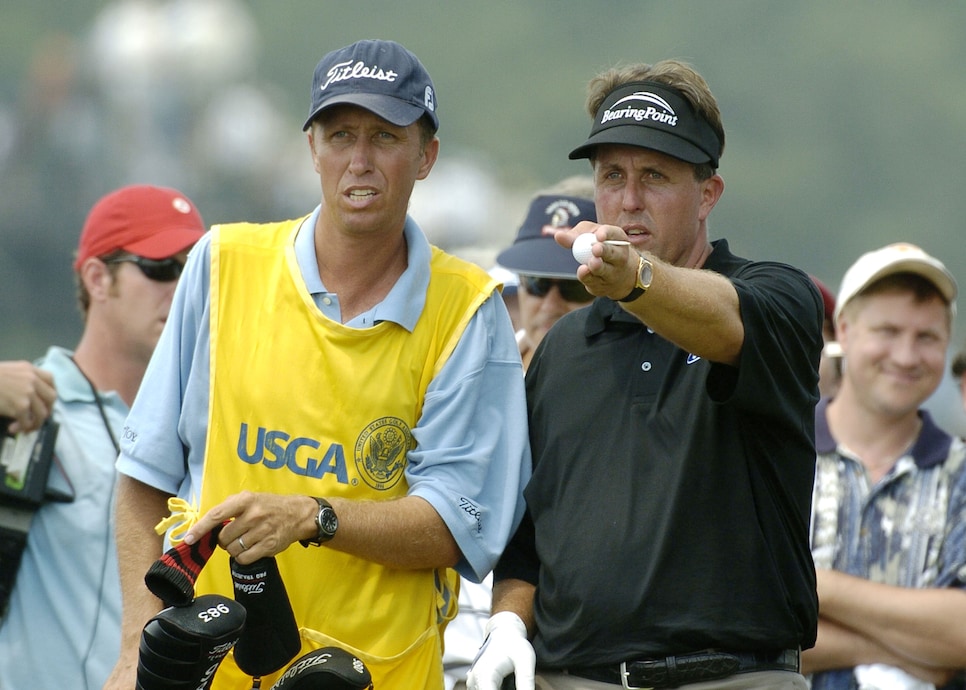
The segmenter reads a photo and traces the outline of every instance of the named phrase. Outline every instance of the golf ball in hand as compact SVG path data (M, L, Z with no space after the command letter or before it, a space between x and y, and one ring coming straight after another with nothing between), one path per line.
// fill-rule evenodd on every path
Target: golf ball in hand
M581 264L585 264L593 257L592 250L592 246L598 241L594 233L585 233L577 236L572 246L572 252L575 259Z

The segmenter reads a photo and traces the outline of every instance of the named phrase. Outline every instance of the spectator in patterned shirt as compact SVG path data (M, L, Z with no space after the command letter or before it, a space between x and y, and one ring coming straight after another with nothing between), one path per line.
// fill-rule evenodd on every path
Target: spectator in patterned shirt
M863 255L845 272L835 310L836 334L844 355L843 379L834 400L823 400L816 409L817 461L810 536L820 604L817 644L802 655L803 673L812 673L812 690L964 687L962 670L966 665L966 446L940 429L920 406L936 390L944 374L957 293L956 281L941 262L911 244L892 244Z

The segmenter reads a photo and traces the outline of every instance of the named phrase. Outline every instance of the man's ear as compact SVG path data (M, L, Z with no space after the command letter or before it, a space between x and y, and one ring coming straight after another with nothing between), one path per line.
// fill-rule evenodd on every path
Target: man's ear
M417 180L423 180L428 176L438 157L440 144L439 138L434 136L430 142L425 146L422 154L423 159L417 174Z
M712 210L722 196L724 189L724 180L720 175L716 174L702 182L702 198L699 219L704 221L709 216Z
M114 280L114 276L106 263L98 257L90 257L83 262L79 270L79 277L93 302L103 300L107 295Z

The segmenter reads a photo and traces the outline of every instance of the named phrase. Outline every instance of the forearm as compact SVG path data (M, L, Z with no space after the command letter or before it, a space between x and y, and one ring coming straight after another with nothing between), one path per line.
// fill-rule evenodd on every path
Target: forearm
M737 364L743 343L744 331L736 289L728 279L716 272L672 266L650 257L654 265L652 285L642 297L631 302L621 304L624 309L638 317L655 332L688 352L718 363Z
M510 611L522 618L531 639L535 631L535 622L533 612L533 605L535 593L535 586L525 581L517 579L506 579L495 582L492 595L491 613L495 614L502 611Z
M966 658L966 591L946 588L915 589L881 584L829 570L818 570L820 612L823 618L837 623L873 640L892 653L915 664L939 667L962 667Z
M622 307L642 321L655 332L688 352L715 362L737 365L744 340L744 329L737 292L730 280L717 273L699 268L712 250L711 244L697 244L692 253L677 265L666 262L649 253L643 254L652 264L650 286L642 296L630 302L620 302ZM619 300L630 294L637 281L641 253L632 247L601 244L595 244L596 253L577 270L577 277L593 295ZM599 242L607 239L627 242L628 237L620 227L583 221L572 229L556 232L555 239L562 247L571 248L576 236L592 231Z
M138 647L142 630L146 622L163 607L162 602L151 593L144 584L144 576L152 564L162 555L163 541L153 528L167 513L167 503L168 495L122 474L119 478L116 505L116 537L122 598L122 631L121 655L117 668L133 674L136 667Z
M422 498L409 496L397 500L374 502L333 498L329 499L339 519L339 528L335 537L325 546L368 560L398 569L424 569L456 566L461 554L455 540L443 520L432 506ZM315 532L313 511L309 536Z
M802 652L802 674L811 674L840 669L851 669L859 665L879 663L897 667L918 678L938 686L946 684L955 675L956 669L939 667L916 663L895 653L867 636L826 619L820 618L818 628L818 637L814 648Z
M861 664L874 663L887 663L894 666L898 660L894 654L867 636L823 617L819 618L817 641L814 647L802 653L802 672L808 674L831 670L854 667Z
M323 546L397 569L428 569L454 566L460 558L460 551L444 522L430 504L421 498L409 496L398 499L385 501L364 501L326 496L338 518L338 528L334 537ZM203 515L185 534L185 543L192 544L219 525L225 525L219 535L219 542L240 563L247 564L265 556L274 556L301 540L310 539L317 535L316 518L319 506L312 497L305 495L285 495L270 493L241 492L230 496ZM243 539L245 546L241 547L239 538Z

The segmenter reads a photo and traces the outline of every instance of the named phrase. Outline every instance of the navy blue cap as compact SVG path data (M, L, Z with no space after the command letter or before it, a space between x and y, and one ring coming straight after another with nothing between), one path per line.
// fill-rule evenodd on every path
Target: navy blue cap
M381 40L362 40L329 53L318 63L314 73L309 114L302 131L307 130L313 121L324 108L340 104L349 104L363 107L395 125L404 127L411 124L424 114L432 121L434 132L440 126L436 112L436 95L434 86L426 69L414 54L396 42Z
M623 84L609 93L597 110L589 139L569 154L570 159L590 158L598 144L612 144L636 146L655 150L692 164L710 163L713 168L717 168L723 145L717 134L705 118L696 112L689 101L675 88L654 82L643 81Z
M496 261L502 267L524 275L568 279L575 279L580 264L574 258L571 251L558 245L554 239L555 231L571 228L583 220L596 221L596 211L593 199L561 195L543 195L537 197L531 202L527 216L520 228L513 244L498 255Z

